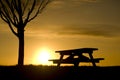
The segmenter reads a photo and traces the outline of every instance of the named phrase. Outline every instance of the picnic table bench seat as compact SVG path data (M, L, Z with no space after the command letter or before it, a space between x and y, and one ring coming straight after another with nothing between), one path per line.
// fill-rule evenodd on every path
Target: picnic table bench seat
M75 58L73 59L63 59L60 61L60 59L51 59L48 61L53 61L54 64L58 64L59 62L62 64L67 64L65 63L70 64L74 64L74 66L77 62L77 67L79 63L82 62L88 62L88 63L93 61L90 59L83 59ZM99 60L104 60L104 58L95 58L92 60L96 63L99 63L101 61Z
M53 63L60 63L58 62L65 63L69 63L73 64L75 62L91 62L93 60L87 59L89 60L85 59L87 60L83 60L76 58L74 59L62 59L61 61L58 59L51 59L48 61L53 61ZM93 61L97 63L101 62L100 61L100 60L104 60L104 58L94 58Z

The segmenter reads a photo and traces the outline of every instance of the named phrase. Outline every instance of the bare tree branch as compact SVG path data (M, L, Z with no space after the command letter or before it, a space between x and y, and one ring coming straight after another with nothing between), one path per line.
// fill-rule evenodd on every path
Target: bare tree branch
M17 36L18 36L17 31L16 33L12 26L8 18L5 17L4 13L0 12L2 13L0 15L3 20L7 23L8 23L8 24L10 28L14 35L15 34Z
M27 24L29 18L31 14L35 7L36 1L37 0L34 0L34 1L31 8L28 13L27 16L27 18L26 18L24 23Z
M45 1L43 0L42 1L37 10L34 16L28 19L28 23L29 22L35 18L35 16L36 18L38 14L41 13L46 6L50 1L50 0Z
M10 28L14 35L16 35L18 38L18 33L16 32L15 31L12 27L11 23L9 21L8 24Z
M18 21L17 17L15 13L14 7L11 7L13 6L11 1L11 3L7 0L6 1L6 2L9 8L10 12L11 13L13 13L11 15L13 19L10 20L14 20L11 22L15 25L13 26L17 26Z
M7 19L5 14L2 12L0 12L0 15L3 20L7 23L8 23L8 19Z
M7 5L10 5L6 3L5 5L2 1L3 0L0 0L1 5L3 8L2 7L1 12L4 12L4 16L8 18L11 23L16 27L15 21L14 23L12 16L11 18L11 12L10 9L12 8ZM7 6L8 6L9 7L4 7Z
M26 10L30 0L26 0L28 1L26 3L21 6L23 6L23 10L22 15L25 13L25 9Z

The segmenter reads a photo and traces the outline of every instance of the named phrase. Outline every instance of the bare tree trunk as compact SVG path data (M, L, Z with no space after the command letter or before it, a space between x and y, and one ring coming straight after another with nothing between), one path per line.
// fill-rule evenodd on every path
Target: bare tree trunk
M18 38L19 40L19 47L18 60L18 66L23 66L24 64L24 29L18 31L19 35L18 33L19 37Z
M29 22L35 18L35 16L36 18L38 14L41 13L48 3L52 1L50 0L24 0L26 1L22 0L0 0L0 16L4 22L5 21L8 24L10 28L14 35L15 34L18 38L19 42L18 57L18 66L23 66L24 64L24 29L28 22Z

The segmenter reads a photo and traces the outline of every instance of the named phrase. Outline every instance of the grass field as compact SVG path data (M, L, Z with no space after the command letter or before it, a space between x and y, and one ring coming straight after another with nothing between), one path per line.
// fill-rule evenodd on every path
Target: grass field
M0 80L110 80L108 79L115 80L120 80L120 66L111 66L101 67L97 67L83 66L75 68L76 67L70 66L57 67L55 66L43 66L39 65L39 66L30 65L26 65L21 68L17 66L0 66Z

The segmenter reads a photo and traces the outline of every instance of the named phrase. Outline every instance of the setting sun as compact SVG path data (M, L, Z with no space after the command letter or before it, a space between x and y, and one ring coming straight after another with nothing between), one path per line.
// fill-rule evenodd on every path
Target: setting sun
M38 64L36 65L40 64L45 65L49 65L49 61L48 61L50 58L50 50L46 48L43 48L37 51L36 52L36 53L33 60L33 64Z

